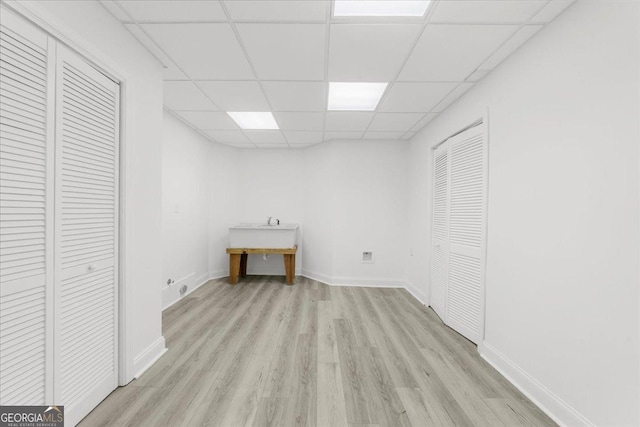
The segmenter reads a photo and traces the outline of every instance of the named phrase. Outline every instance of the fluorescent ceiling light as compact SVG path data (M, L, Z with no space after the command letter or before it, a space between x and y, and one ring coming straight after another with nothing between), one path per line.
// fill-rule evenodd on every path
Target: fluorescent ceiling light
M278 125L272 113L270 112L228 112L227 114L239 125L241 129L263 130L268 129L279 129Z
M388 83L338 82L330 82L329 87L328 110L370 111L374 111Z
M394 17L411 16L423 16L429 5L430 1L426 0L410 0L406 1L402 0L391 1L377 0L368 1L366 0L335 0L334 7L334 16L361 16L377 17L390 16Z

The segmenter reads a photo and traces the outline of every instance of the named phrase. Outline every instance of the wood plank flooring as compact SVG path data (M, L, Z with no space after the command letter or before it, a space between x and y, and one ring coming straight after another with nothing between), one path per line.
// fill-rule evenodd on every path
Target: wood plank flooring
M410 426L550 426L555 424L511 384L479 357L474 345L442 324L439 318L404 290L350 287L330 287L320 282L298 277L294 286L285 286L283 277L249 276L233 287L225 280L210 281L163 313L163 331L169 351L138 379L112 393L81 422L81 426Z

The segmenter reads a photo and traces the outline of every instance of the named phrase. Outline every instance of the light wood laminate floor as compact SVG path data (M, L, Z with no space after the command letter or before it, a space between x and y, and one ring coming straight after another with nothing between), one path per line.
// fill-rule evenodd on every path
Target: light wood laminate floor
M116 390L82 421L81 426L298 426L543 426L555 424L512 385L479 357L475 346L442 324L432 310L423 306L404 290L354 287L333 287L298 276L294 286L285 286L283 277L248 276L235 286L228 285L225 280L210 281L163 313L163 331L169 351L138 379Z

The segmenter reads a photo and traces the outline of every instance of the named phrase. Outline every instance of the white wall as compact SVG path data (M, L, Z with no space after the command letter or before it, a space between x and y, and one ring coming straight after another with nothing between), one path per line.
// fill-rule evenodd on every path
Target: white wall
M33 2L22 1L15 4L56 36L71 41L72 48L76 48L90 60L106 66L108 71L117 73L125 79L124 130L122 136L126 143L121 166L126 176L123 187L126 206L124 222L125 236L126 288L129 320L133 326L131 335L126 338L134 350L126 355L123 379L127 381L163 351L164 345L161 328L161 297L158 291L161 280L161 271L158 267L161 262L160 236L161 226L161 148L162 108L162 67L134 38L124 27L102 8L98 2L56 1Z
M302 177L305 166L303 149L239 149L238 154L236 168L233 173L236 184L237 202L234 219L229 225L240 222L266 222L269 215L274 219L280 219L281 223L295 223L300 224L300 235L304 236L304 195L305 189ZM262 274L285 275L283 256L277 255L269 256L267 260L263 259L262 255L249 255L247 274ZM299 251L296 257L296 274L300 274L303 262L302 244L300 240L299 245Z
M428 285L429 233L422 221L427 218L431 160L429 147L481 117L485 108L489 109L489 204L485 356L503 370L565 424L590 423L601 426L639 425L639 282L639 163L639 63L638 2L579 1L415 137L411 144L411 225L419 231L410 238L414 253L408 274L414 286Z
M228 226L240 222L264 222L268 216L280 219L282 223L299 223L300 227L296 274L303 274L334 284L405 286L407 240L407 162L408 144L403 141L335 141L303 149L235 149L207 141L199 134L167 112L163 142L163 281L159 286L165 289L164 307L178 300L179 279L186 278L185 283L192 289L202 283L206 277L222 277L228 275ZM266 260L258 255L249 257L248 274L284 275L284 264L281 256L271 256ZM361 263L362 251L373 251L374 263ZM170 277L177 282L168 288L166 281ZM204 240L208 232L208 245ZM175 213L177 203L180 213Z
M210 206L209 177L209 152L213 144L202 136L192 131L171 114L165 111L163 118L162 155L162 230L163 251L162 264L162 278L163 308L179 299L179 288L184 284L191 290L209 278L209 217L208 210ZM166 284L169 279L175 282L171 285Z
M237 222L236 210L239 196L237 190L238 162L238 149L210 142L210 147L208 156L209 204L208 214L209 220L209 251L208 255L209 261L209 274L211 278L223 277L228 275L229 261L225 250L229 245L228 226Z
M407 250L407 164L408 144L403 141L336 141L330 143L331 157L330 174L332 187L331 212L333 245L332 250L332 283L391 286L405 286ZM372 251L374 263L362 263L362 251Z

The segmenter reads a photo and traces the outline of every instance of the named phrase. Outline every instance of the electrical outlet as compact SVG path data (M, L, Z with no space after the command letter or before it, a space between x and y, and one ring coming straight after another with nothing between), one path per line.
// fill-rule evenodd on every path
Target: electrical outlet
M363 251L362 254L362 262L365 263L373 263L373 252L369 251Z

